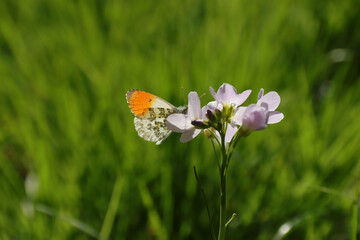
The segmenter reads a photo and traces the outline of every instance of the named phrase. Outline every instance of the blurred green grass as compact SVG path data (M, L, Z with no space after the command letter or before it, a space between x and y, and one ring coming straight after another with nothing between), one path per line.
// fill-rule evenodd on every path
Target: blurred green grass
M192 90L207 94L201 99L203 104L211 100L208 87L218 88L223 81L232 84L239 90L253 89L248 103L255 101L259 88L278 91L282 99L279 110L286 114L283 121L263 131L254 133L240 143L230 165L228 181L229 218L234 211L238 214L227 233L228 239L349 239L352 199L327 193L329 189L353 196L359 185L360 161L359 157L360 127L358 117L360 110L360 57L359 6L356 1L264 1L116 1L59 1L29 0L25 2L6 0L0 3L0 239L90 239L94 237L116 239L210 239L207 215L191 168L195 164L215 219L218 211L218 175L211 144L202 136L187 144L179 143L179 135L173 134L160 146L146 142L137 136L125 98L126 91L135 88L151 92L177 105L184 105L182 86L186 94ZM290 232L283 236L278 232L281 226L291 226Z

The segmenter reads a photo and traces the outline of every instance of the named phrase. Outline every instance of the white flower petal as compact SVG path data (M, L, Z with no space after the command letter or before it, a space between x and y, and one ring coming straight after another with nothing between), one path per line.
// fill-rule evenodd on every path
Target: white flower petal
M229 104L236 99L238 94L236 90L232 85L225 83L219 87L217 94L220 100L225 103L229 103Z
M243 117L242 127L253 131L258 130L260 130L266 128L267 118L267 110L264 108L260 106L255 104L251 104L245 111Z
M238 129L235 124L229 124L227 128L227 130L225 136L225 142L230 142L232 138L235 134Z
M248 98L252 91L253 90L246 90L244 91L240 94L237 95L233 102L233 104L234 102L236 106L238 106L245 102L247 98Z
M243 126L246 126L246 128L254 131L256 130L260 130L266 128L266 116L265 112L261 111L255 111L253 112L244 118L243 122Z
M216 107L217 109L218 104L217 101L213 101L209 102L206 106L209 108L207 109L214 110Z
M248 107L238 107L235 111L234 117L233 120L236 124L241 125L242 125L242 120L244 113L247 108Z
M206 118L207 114L207 110L209 110L213 112L214 111L212 107L210 107L207 105L206 105L202 107L201 110L201 119L204 120L208 120L207 116Z
M268 110L270 111L274 111L279 105L281 100L280 97L277 92L273 91L271 91L263 96L263 97L258 100L257 104L261 106L263 104L267 104Z
M264 89L262 88L261 88L258 94L258 99L256 100L260 101L258 100L262 98L264 93Z
M268 116L268 122L266 123L270 124L274 124L279 122L284 118L284 114L280 112L276 111L270 111Z
M201 131L202 130L198 129L197 129L194 128L190 129L182 133L181 138L180 136L180 141L184 143L189 141L196 137Z
M264 108L256 104L251 104L247 107L246 108L244 112L244 116L247 115L248 115L252 112L257 110L261 108Z
M212 95L216 101L216 102L220 102L220 100L218 96L215 92L213 88L211 87L210 86L210 91Z
M188 98L188 116L193 120L202 118L201 117L201 113L200 100L198 95L197 92L192 91L192 92L189 93Z
M209 107L207 108L213 111L216 109L221 110L223 109L223 105L222 104L217 102L218 101L212 101L210 102L205 106Z
M191 118L183 114L177 113L175 114L171 114L171 115L167 117L166 126L172 131L181 133L189 129L194 127L191 124Z

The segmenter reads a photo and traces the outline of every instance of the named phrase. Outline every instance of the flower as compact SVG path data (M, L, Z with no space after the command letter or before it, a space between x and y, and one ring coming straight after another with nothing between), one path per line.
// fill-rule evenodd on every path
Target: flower
M172 131L182 133L180 140L182 142L187 142L196 137L202 130L196 127L201 125L204 115L200 105L200 100L197 92L190 92L188 96L188 109L187 114L182 114L178 113L172 114L167 117L166 126Z
M223 83L218 90L216 94L214 90L211 86L210 91L212 95L216 101L211 102L208 104L210 108L216 109L216 108L222 111L222 116L228 124L225 137L225 142L230 142L232 138L238 129L236 123L233 119L238 108L249 96L252 90L246 90L239 94L238 94L236 89L232 85L225 83Z
M268 124L274 124L280 122L284 117L283 113L274 110L279 106L281 99L277 92L273 91L263 95L264 91L265 90L261 89L258 95L258 100L256 104L252 104L247 107L239 107L235 114L234 120L236 124L241 125L241 131L242 135L247 136L253 131L261 130L266 128Z
M236 90L232 85L225 83L221 85L216 94L212 87L210 87L210 91L212 95L216 101L214 102L210 102L209 105L217 108L221 110L222 110L224 106L231 106L236 107L242 104L247 99L251 92L251 90L246 90L239 94L238 94Z

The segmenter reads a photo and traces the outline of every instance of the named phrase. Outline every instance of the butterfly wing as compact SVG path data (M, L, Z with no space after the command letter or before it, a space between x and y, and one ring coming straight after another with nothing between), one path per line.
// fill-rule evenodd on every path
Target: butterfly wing
M152 94L143 91L137 90L129 90L126 95L129 106L131 110L135 116L134 121L135 128L139 136L148 141L155 142L159 144L169 136L171 132L166 125L166 118L171 114L177 112L177 108L171 104L164 100Z
M168 137L171 133L171 131L167 128L165 124L166 118L151 119L145 118L141 118L135 117L134 119L134 123L136 131L137 131L139 136L148 141L154 142L158 145Z

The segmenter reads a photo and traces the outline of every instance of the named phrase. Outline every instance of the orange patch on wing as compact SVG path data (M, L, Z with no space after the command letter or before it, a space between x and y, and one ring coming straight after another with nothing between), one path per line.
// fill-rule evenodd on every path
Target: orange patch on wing
M136 116L140 117L144 115L148 112L150 107L152 106L155 96L152 94L143 91L137 90L132 90L127 93L127 99L129 106L131 110Z

